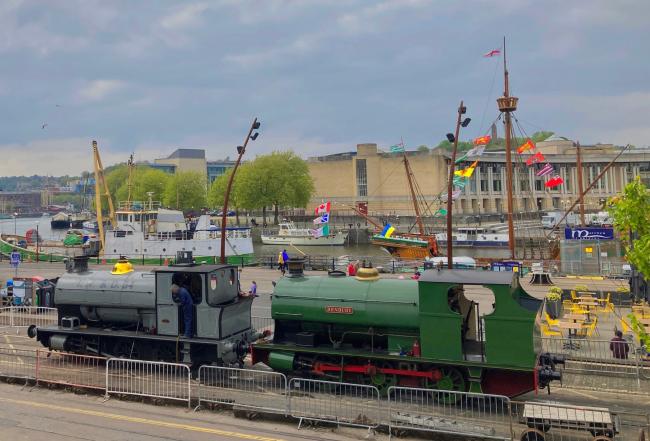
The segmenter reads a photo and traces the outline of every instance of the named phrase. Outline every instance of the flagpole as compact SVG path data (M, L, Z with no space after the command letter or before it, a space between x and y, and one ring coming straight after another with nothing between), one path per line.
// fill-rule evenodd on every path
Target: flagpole
M511 116L511 112L516 110L518 98L509 96L509 80L506 59L506 41L504 36L503 43L503 56L504 78L504 95L496 100L500 111L505 114L504 120L505 124L506 181L508 226L508 239L511 259L515 259L515 247L516 243L514 234L513 217L513 172L511 152L511 135L512 129Z
M453 250L452 227L452 201L453 183L455 164L457 152L457 147L462 115L465 111L462 99L458 110L457 121L455 131L455 135L449 171L447 207L447 230L446 234L447 244L447 266L449 269L453 269Z

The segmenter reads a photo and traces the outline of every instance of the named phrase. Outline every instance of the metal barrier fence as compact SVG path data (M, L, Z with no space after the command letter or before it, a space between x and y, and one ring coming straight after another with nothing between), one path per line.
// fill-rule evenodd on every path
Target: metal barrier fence
M36 352L32 349L16 349L10 345L4 346L0 346L0 376L23 379L33 379L36 375Z
M46 383L103 390L106 388L106 358L102 357L56 352L40 349L36 350L36 384Z
M618 344L627 345L628 351L616 352L620 356L626 354L628 358L616 358L610 347L611 342L607 340L574 339L562 338L542 338L542 346L544 351L564 355L566 364L557 366L562 373L562 387L569 388L607 391L617 393L629 393L650 394L650 364L642 360L641 350L631 341Z
M191 404L191 380L189 367L183 364L110 358L107 362L105 373L106 395L115 394L133 395L171 400L186 401L189 408Z
M423 431L468 436L475 436L484 439L492 439L507 440L511 439L512 427L510 416L510 400L504 396L445 391L433 391L429 389L411 388L391 386L388 391L388 408L389 412L388 421L390 435L401 430Z
M16 329L29 327L31 325L43 326L56 325L58 322L58 312L56 308L52 308L32 306L9 306L0 308L0 328L9 328Z
M288 387L289 407L291 416L299 419L299 428L304 420L310 420L335 423L341 425L364 427L370 429L378 427L384 419L383 417L385 413L380 402L380 395L378 389L373 386L298 378L294 378L289 381Z
M251 326L258 331L270 331L272 334L274 331L274 321L271 317L267 317L251 316Z
M378 389L372 386L297 378L288 381L284 375L270 371L204 366L199 370L198 403L222 403L245 408L288 415L299 419L299 427L305 419L373 429L381 424L388 425L390 435L401 430L430 432L486 439L556 441L607 440L616 435L618 439L637 439L641 431L650 434L650 417L648 413L616 412L604 407L592 407L544 402L515 402L501 396L392 386L388 390L387 400L381 398ZM19 349L2 345L0 349L0 376L82 387L106 389L106 394L123 394L186 401L190 404L192 397L190 371L186 365L121 359L107 359L33 349Z
M198 406L205 402L233 405L238 407L247 408L286 415L288 414L287 387L287 379L285 375L276 372L212 366L201 366L199 370L198 401Z

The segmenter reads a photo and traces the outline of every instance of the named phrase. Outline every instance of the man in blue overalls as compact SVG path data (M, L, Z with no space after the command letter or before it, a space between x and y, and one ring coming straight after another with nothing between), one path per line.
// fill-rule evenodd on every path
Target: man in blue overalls
M173 300L181 305L184 323L184 337L191 338L193 334L193 302L192 297L187 289L174 284L171 289Z

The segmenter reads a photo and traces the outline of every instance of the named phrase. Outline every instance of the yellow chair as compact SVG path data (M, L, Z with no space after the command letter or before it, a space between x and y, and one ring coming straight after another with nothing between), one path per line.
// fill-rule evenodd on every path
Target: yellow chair
M614 304L610 302L611 297L611 293L608 293L606 298L604 299L598 299L598 300L601 305L600 309L599 307L599 312L608 313L612 313L614 310Z
M622 319L620 320L621 326L621 330L623 334L626 334L630 332L631 330L631 328L624 319Z
M592 322L588 324L584 325L584 329L586 337L591 337L595 334L594 333L598 334L597 329L597 317L594 317Z
M554 327L558 326L559 322L559 319L552 319L548 313L548 312L545 311L545 319L548 325Z
M573 302L577 302L578 301L577 297L576 292L575 290L571 290L570 292L571 298Z
M567 311L571 311L573 308L574 303L570 300L564 300L562 301L563 309Z
M559 331L551 330L548 324L542 323L541 322L540 327L541 331L544 336L555 337L561 337L562 333Z

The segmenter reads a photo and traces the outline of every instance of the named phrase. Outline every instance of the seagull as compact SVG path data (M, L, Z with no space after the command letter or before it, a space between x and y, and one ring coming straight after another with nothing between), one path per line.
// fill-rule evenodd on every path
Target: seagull
M49 125L46 123L44 123L41 128L44 129Z

